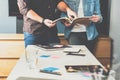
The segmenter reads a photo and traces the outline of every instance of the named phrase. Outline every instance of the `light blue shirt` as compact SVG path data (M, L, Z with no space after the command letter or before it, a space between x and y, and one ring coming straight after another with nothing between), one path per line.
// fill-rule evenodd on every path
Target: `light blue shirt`
M99 0L83 0L82 3L83 1L83 6L84 16L92 16L95 12L96 14L96 15L100 16L100 21L98 22L102 22L102 18L103 19L101 15L100 6ZM95 23L91 22L89 26L86 27L86 31L88 40L92 40L96 38L98 36L98 32L96 28ZM77 13L78 11L79 4L80 0L64 0L69 6L69 7ZM65 35L65 38L68 38L71 31L72 27L65 27L65 33L64 31ZM65 16L65 15L63 12L61 16Z

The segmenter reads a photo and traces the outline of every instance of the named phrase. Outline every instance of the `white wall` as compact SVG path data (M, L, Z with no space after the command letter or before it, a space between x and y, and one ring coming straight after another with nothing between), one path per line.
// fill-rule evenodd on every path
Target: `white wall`
M8 4L8 0L0 0L0 33L16 33L16 17L10 17L9 15Z
M110 36L113 40L113 56L112 69L116 71L116 80L120 80L120 8L119 10L120 3L119 5L120 1L120 0L111 0L111 14L110 18L111 16L110 23Z
M120 0L111 0L111 13L110 26L110 36L113 40L113 57L114 57L113 62L114 66L113 64L113 69L117 70L115 69L120 68L120 7L119 9L120 4Z

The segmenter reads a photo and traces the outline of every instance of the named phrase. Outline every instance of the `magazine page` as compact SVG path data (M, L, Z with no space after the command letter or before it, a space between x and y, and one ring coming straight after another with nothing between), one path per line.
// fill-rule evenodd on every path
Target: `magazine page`
M71 25L75 26L73 25L77 24L81 24L87 26L90 24L91 20L90 21L90 16L86 16L86 17L77 18L74 20L73 21Z
M54 20L53 22L61 21L62 22L66 22L64 21L68 22L73 26L76 24L82 24L86 26L88 26L90 23L91 22L89 18L92 16L86 16L84 17L78 18L71 20L70 18L66 17L62 17Z

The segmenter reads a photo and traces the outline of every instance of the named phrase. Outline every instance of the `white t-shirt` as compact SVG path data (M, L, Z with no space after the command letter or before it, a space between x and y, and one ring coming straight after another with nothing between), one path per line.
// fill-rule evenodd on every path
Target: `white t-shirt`
M86 26L81 24L78 24L74 25L74 26L71 32L86 32ZM78 15L79 19L80 17L84 17L83 4L82 0L80 0L78 11Z

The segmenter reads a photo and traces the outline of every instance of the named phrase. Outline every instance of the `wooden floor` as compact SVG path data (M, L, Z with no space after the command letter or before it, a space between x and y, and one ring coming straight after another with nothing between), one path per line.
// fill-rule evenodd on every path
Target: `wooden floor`
M24 39L23 34L0 34L0 80L6 80L7 76L9 75L12 69L13 69L17 62L19 58L22 54L23 52L24 54L24 48L25 50L24 45L24 40L23 42Z

